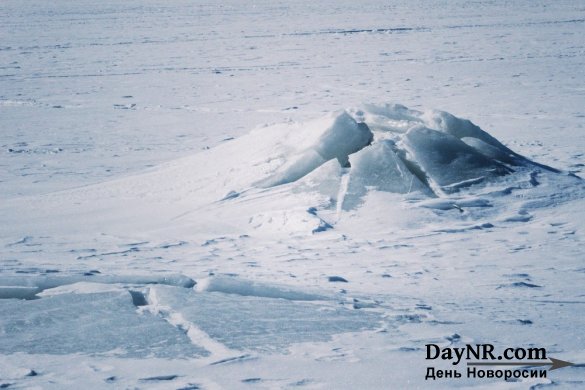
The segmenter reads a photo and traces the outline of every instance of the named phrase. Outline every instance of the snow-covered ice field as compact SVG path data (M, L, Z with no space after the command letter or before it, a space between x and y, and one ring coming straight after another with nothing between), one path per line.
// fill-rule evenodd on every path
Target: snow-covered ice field
M585 4L581 1L226 1L26 1L2 0L0 4L0 381L2 388L321 389L472 388L476 389L585 388L585 182L580 178L585 162ZM549 356L578 364L549 372L547 378L505 380L492 378L425 380L426 366L454 367L425 360L425 343L445 346L490 343L498 347L545 347Z

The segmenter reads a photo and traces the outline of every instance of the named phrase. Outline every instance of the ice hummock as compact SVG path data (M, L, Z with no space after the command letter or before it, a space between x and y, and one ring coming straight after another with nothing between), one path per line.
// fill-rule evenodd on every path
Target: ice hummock
M5 232L17 239L24 236L43 236L57 218L65 236L98 231L117 236L136 229L133 220L140 219L140 230L169 233L169 239L184 228L192 232L221 236L228 234L256 234L266 236L328 233L340 227L346 216L378 222L383 229L403 230L432 222L442 227L451 220L477 226L501 220L505 222L515 220L512 214L582 196L584 189L582 179L526 159L468 120L438 110L416 111L397 104L367 105L335 112L309 122L290 122L257 128L246 135L189 157L173 161L144 173L108 182L43 196L42 201L23 207L20 216L11 212L12 207L20 207L17 200L0 208L0 213L7 226L17 226L19 230ZM0 295L23 296L36 293L33 289L15 289L8 286ZM355 220L348 225L352 230L358 226ZM60 210L72 206L64 216ZM81 218L93 214L97 218Z
M430 198L456 196L465 196L465 189L479 189L500 185L522 188L525 176L540 173L553 174L561 172L553 168L532 161L513 151L482 129L470 121L439 110L416 111L397 104L376 105L366 104L359 108L342 111L305 125L296 131L295 140L304 140L305 146L296 148L291 142L288 153L279 154L280 165L270 170L268 177L256 182L257 187L276 187L286 184L293 185L293 191L308 192L315 191L328 197L336 209L346 211L355 210L363 204L368 193L374 191L398 194L411 198Z
M407 195L416 194L426 197L444 196L475 185L489 183L523 168L537 168L552 172L560 172L552 168L533 162L508 148L495 138L467 119L461 119L443 111L431 110L424 112L409 109L399 104L376 105L366 104L360 108L341 111L293 130L296 134L289 144L278 157L279 165L269 170L268 176L253 183L260 188L274 187L297 182L319 190L333 199L343 203L341 209L348 210L354 209L360 205L368 191L373 190ZM287 137L283 137L278 144L287 144Z

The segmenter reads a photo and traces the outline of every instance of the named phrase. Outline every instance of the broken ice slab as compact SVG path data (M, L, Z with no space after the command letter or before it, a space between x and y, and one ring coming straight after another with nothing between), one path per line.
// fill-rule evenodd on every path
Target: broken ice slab
M86 274L82 275L70 275L66 276L56 275L47 276L43 275L33 276L0 276L0 299L7 299L11 298L24 299L34 299L35 295L44 290L66 285L82 282L109 284L129 284L133 285L160 284L171 285L180 287L191 288L196 284L194 280L190 278L180 274L144 275L107 275Z
M453 187L457 188L464 185L480 182L488 178L492 178L509 174L511 170L495 160L490 159L459 139L449 134L423 127L414 127L407 132L404 139L405 146L418 165L429 179L444 190L449 191Z
M306 150L299 150L296 154L288 156L287 163L280 167L275 174L255 184L261 187L271 187L293 182L305 176L330 160L336 159L341 167L349 167L349 161L348 156L360 150L370 144L374 136L366 124L357 122L346 111L340 111L329 115L322 120L322 127L308 138L314 139Z
M61 294L30 301L14 300L0 300L0 353L5 354L20 352L32 354L69 354L74 353L97 354L107 354L123 357L143 358L148 357L173 358L207 356L207 351L193 344L184 333L161 318L147 312L137 313L130 294L126 291L115 292L80 294Z
M12 299L10 298L19 299L33 299L38 291L40 290L36 287L18 286L0 286L0 299Z
M292 343L328 341L335 334L376 329L381 327L382 318L380 314L367 311L349 309L333 303L329 305L303 301L293 301L289 299L239 295L216 292L208 292L196 293L192 290L163 286L155 286L150 289L149 299L152 304L180 315L185 320L204 332L213 340L235 350L276 351L285 351Z
M233 277L218 276L201 280L197 287L197 291L202 292L220 292L228 294L233 294L245 296L252 296L270 298L279 298L297 301L310 301L327 300L332 298L316 292L303 291L289 287L284 285L261 283Z
M351 160L352 167L346 192L343 198L343 210L349 210L354 209L361 204L367 192L372 189L382 191L406 194L418 192L427 196L434 196L432 190L418 177L411 172L412 168L408 168L405 161L398 156L395 151L395 144L391 141L387 140L379 142L352 155Z

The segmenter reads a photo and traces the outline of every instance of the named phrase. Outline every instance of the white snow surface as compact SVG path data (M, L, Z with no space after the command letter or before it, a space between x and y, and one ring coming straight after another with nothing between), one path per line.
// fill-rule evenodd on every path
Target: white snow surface
M0 385L8 388L165 388L204 389L275 388L366 389L409 388L482 388L515 389L584 387L585 344L583 307L585 202L583 119L585 115L585 9L579 1L462 1L295 1L221 2L153 1L53 2L4 0L0 6ZM451 346L490 342L498 348L544 346L549 356L578 363L537 378L506 382L496 378L427 381L424 344Z

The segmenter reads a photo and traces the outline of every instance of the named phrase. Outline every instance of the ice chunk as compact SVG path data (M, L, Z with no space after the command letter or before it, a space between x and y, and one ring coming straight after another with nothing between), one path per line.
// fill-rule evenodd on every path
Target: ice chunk
M103 293L106 292L122 291L126 291L123 287L113 284L107 284L87 282L79 282L71 284L64 285L49 289L44 290L36 295L39 297L47 297L56 295L77 293L75 294Z
M440 131L451 135L459 139L468 138L474 138L479 140L486 144L490 145L501 153L509 155L515 155L515 153L505 146L495 138L467 119L458 118L451 114L443 111L435 110L430 110L423 113L421 117L424 121L426 127Z
M201 281L197 286L197 291L202 292L220 292L230 294L271 298L278 298L303 301L326 300L331 299L321 294L313 293L293 289L287 286L281 285L261 283L230 277L213 277Z
M460 139L465 143L473 148L480 153L489 158L497 160L505 163L512 164L516 164L517 160L514 155L509 153L502 149L487 143L478 138L472 137L464 137Z
M424 124L424 121L420 118L421 112L409 109L403 105L397 104L388 104L382 105L368 104L364 104L362 109L349 110L357 120L365 122L373 131L403 134L411 128L416 125Z
M0 298L17 298L30 299L36 294L47 289L83 282L106 284L164 284L190 288L195 285L195 281L183 275L179 274L147 275L103 275L88 274L84 275L77 275L59 276L55 275L45 276L0 276Z
M451 135L423 127L415 127L408 131L403 139L404 145L410 156L424 172L430 180L448 193L461 186L480 182L487 178L492 178L504 175L510 172L506 167L480 153L459 139Z
M350 172L350 176L347 191L343 200L343 209L349 210L354 208L361 203L361 198L365 195L368 189L405 194L413 192L419 192L431 196L433 195L432 191L417 177L409 170L405 164L398 156L393 149L394 143L390 141L382 141L363 149L359 152L351 156L352 168Z
M63 294L30 301L12 300L0 300L0 311L5 314L0 317L0 352L5 353L23 352L31 354L66 354L75 353L98 354L108 353L123 357L152 357L169 358L207 356L207 351L192 344L185 334L162 319L147 312L137 313L129 292L115 292L80 294Z
M35 295L39 290L37 287L17 286L0 286L0 299L34 299Z
M341 166L346 166L348 162L348 156L360 150L371 143L373 139L373 134L365 123L357 123L348 113L344 111L336 117L332 125L322 134L314 148L326 161L335 158L339 161Z
M270 187L293 182L303 177L330 160L336 159L342 167L348 166L349 162L348 156L360 150L371 143L374 136L366 124L357 122L346 112L344 111L332 117L332 122L314 142L311 146L289 158L287 162L271 177L257 184L262 187Z
M380 315L370 312L353 310L340 307L320 304L254 296L246 296L214 292L194 293L190 290L163 286L157 286L152 289L156 295L158 304L169 307L174 311L179 312L184 319L192 323L212 338L231 349L240 350L281 351L293 343L328 340L332 334L373 329L379 326L381 321Z

